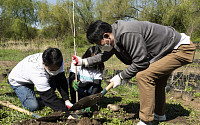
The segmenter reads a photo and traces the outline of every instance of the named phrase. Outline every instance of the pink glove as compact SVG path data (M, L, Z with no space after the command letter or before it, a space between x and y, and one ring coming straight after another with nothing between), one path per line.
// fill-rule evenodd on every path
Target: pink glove
M77 66L82 66L83 64L83 59L80 58L80 57L73 55L72 54L74 64Z

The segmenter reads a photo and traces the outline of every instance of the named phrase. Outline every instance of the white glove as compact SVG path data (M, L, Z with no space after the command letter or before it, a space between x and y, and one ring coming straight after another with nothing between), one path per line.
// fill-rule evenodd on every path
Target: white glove
M114 82L114 84L113 88L114 88L120 85L121 83L121 79L119 75L119 74L115 75L110 81L110 82Z
M66 102L65 100L65 104L69 110L73 105L68 99Z
M72 55L73 59L73 63L77 66L82 66L83 64L83 59L82 59L78 56Z

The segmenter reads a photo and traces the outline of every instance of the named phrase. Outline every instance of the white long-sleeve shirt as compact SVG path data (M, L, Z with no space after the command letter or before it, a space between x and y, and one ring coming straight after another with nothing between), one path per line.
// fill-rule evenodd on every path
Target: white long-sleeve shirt
M51 88L48 82L50 76L45 70L42 64L42 53L38 53L31 55L25 58L16 65L12 70L8 77L9 83L14 86L19 86L25 84L34 84L37 90L41 92L49 90ZM60 73L63 72L64 72L64 61L60 69Z

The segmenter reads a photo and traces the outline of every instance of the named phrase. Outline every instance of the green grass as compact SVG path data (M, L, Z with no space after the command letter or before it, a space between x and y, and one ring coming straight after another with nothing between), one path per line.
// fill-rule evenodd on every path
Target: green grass
M32 119L33 117L28 115L14 110L6 107L1 108L3 109L0 108L0 124L3 125L7 125L11 124L16 123L23 120ZM10 86L7 82L5 78L1 84L0 82L0 100L3 101L8 101L13 104L21 108L23 108L19 99L14 92ZM51 113L52 112L54 111L48 107L46 107L42 110L34 112L42 116L45 116Z
M22 60L22 59L30 54L31 54L35 52L28 52L20 50L6 49L0 49L0 61L18 61Z

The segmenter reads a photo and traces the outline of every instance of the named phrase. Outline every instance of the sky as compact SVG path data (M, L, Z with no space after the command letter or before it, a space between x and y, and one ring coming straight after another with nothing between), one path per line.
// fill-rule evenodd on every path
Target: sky
M52 4L56 4L56 1L58 0L47 0L48 2Z

